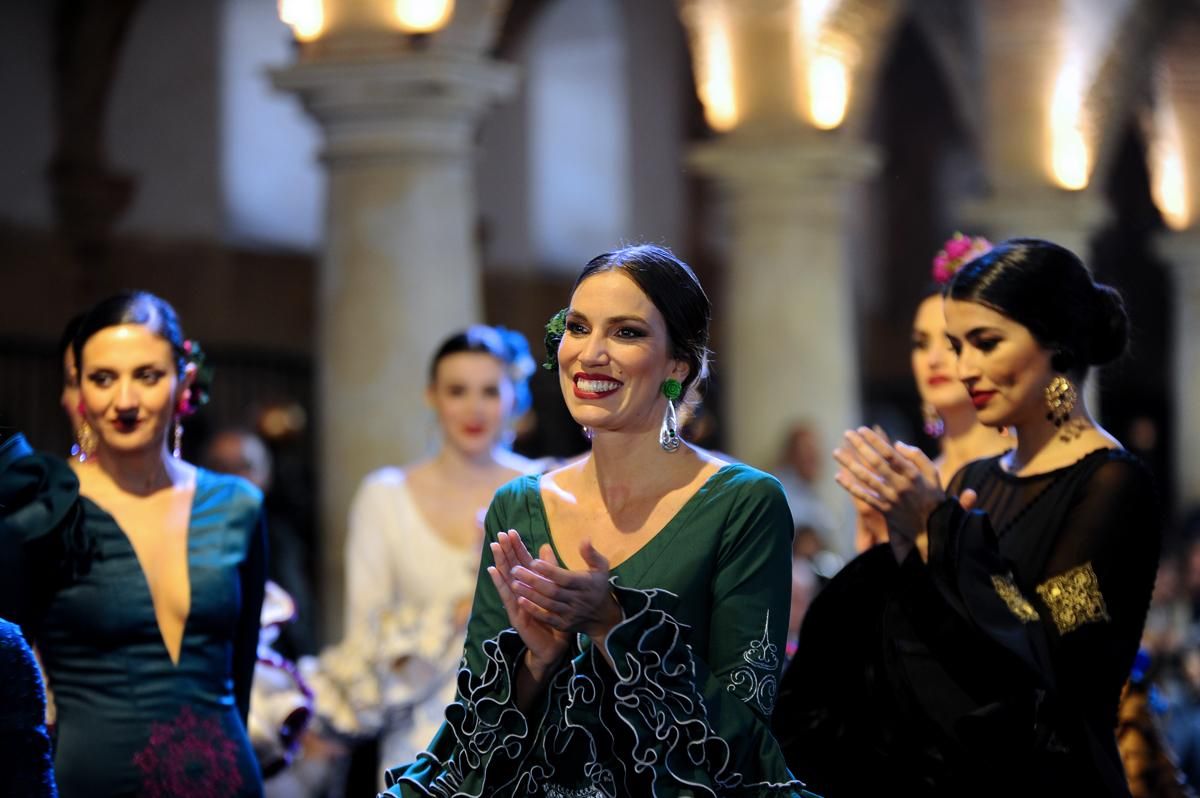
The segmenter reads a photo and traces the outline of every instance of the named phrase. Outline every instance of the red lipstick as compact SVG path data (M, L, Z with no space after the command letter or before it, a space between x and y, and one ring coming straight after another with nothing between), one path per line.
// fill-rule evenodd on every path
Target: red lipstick
M605 398L616 392L624 383L609 375L579 372L574 375L574 394L576 398L588 400L596 400Z
M113 422L114 428L121 433L130 433L136 430L140 422L136 417L124 417L118 416Z
M973 405L977 410L985 407L996 393L996 391L972 391L970 394Z

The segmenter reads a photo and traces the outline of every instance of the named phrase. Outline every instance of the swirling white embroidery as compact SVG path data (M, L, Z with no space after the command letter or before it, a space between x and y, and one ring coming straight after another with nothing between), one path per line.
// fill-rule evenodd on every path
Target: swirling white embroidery
M530 752L527 740L515 745L514 734L502 735L500 719L517 710L511 701L509 677L516 663L506 660L507 646L498 644L512 629L485 643L485 673L479 678L464 669L459 678L460 700L446 711L456 738L455 754L443 763L427 752L417 758L436 762L441 771L428 787L402 774L398 780L428 796L460 796L465 769L486 771L495 755L527 763L502 786L485 779L489 793L509 795L584 796L591 798L616 798L627 793L629 784L650 780L645 796L676 795L682 786L709 798L728 792L754 789L773 791L804 787L798 780L752 782L732 764L732 746L714 730L696 681L695 663L681 623L655 606L655 597L668 592L612 586L627 615L607 636L612 668L595 647L581 650L553 677L541 719L520 716L521 737L527 724L538 730ZM776 673L756 673L778 665L778 652L765 634L745 652L753 687L751 694L758 705L774 703ZM555 784L556 766L570 748L576 748L583 760L583 785L568 789ZM616 774L600 763L601 749L609 753L620 737L625 754L605 763L625 770ZM707 774L706 784L690 781L687 774L698 765ZM485 740L470 740L474 733L483 733ZM482 711L489 720L469 717ZM490 699L484 696L490 689L499 692ZM614 729L605 720L618 721Z
M760 639L751 641L743 655L743 660L748 664L730 672L727 690L739 696L744 703L752 703L764 716L769 716L773 708L777 690L776 674L779 667L778 648L769 638L769 610L765 620L763 634Z

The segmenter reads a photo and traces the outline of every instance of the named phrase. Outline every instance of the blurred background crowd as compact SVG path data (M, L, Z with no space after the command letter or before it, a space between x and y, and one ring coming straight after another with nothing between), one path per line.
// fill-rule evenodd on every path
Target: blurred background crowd
M539 361L543 324L564 303L581 264L624 241L665 243L695 268L714 302L714 368L703 408L684 433L698 443L778 474L796 521L793 629L814 592L854 553L855 511L833 482L829 452L844 429L864 421L933 452L910 359L913 313L928 286L931 257L956 229L990 237L1041 236L1078 251L1098 279L1120 288L1133 321L1132 354L1091 381L1100 421L1154 470L1167 512L1163 555L1138 676L1148 705L1193 785L1200 782L1200 212L1200 3L1188 0L441 0L58 0L0 4L0 81L9 110L0 134L0 424L22 428L36 447L68 455L74 436L60 409L64 326L75 313L116 290L141 287L167 298L208 353L215 377L212 401L185 426L184 456L214 470L241 474L266 491L273 579L290 594L298 611L274 645L287 658L311 657L342 638L348 520L354 491L368 473L436 452L443 439L425 396L431 354L449 334L481 321L524 333ZM529 382L532 404L513 424L512 449L531 458L570 458L588 445L564 409L554 375L538 371ZM369 790L379 774L368 741L311 739L307 759L343 764L305 782L302 760L275 780L277 793Z

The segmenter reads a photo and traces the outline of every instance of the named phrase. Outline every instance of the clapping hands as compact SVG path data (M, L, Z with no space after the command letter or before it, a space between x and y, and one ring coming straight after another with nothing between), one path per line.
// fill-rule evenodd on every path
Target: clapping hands
M548 670L565 654L571 633L583 633L599 643L624 616L609 587L609 562L586 540L580 547L581 556L588 567L588 571L572 571L559 567L552 548L544 543L537 558L533 558L516 530L497 534L497 542L489 544L495 565L488 570L514 629L518 632L530 653L532 670Z
M886 518L889 540L898 559L903 561L924 531L929 516L945 497L935 465L918 449L901 442L891 443L876 431L862 427L845 433L843 445L834 451L834 458L841 467L834 479L857 500L879 512Z

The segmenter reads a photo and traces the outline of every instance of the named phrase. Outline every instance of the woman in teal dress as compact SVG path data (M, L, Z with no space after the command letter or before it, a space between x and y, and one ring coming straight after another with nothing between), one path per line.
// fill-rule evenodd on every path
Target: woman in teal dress
M88 462L71 467L53 457L34 454L19 435L0 448L0 530L6 573L0 588L0 614L18 622L39 651L57 707L55 769L61 796L78 796L260 796L261 778L245 729L265 578L261 494L243 480L197 469L167 451L167 438L200 397L193 364L170 305L149 294L120 295L97 305L83 321L74 345L81 378L82 443Z
M798 795L804 785L788 771L768 725L782 664L790 591L791 516L777 480L750 467L725 463L678 440L675 412L707 370L709 303L691 270L664 248L638 245L593 258L575 284L570 305L548 325L548 368L555 368L568 408L593 441L591 454L556 471L512 480L496 494L485 520L486 537L455 700L427 751L389 773L391 795L700 796Z

